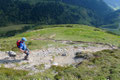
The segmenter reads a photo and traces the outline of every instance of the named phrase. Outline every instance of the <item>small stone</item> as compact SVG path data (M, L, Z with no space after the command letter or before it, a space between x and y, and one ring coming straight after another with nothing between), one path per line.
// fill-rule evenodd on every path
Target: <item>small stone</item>
M63 53L62 56L67 56L67 54L65 53Z
M86 54L82 52L76 52L75 57L76 58L85 58L86 56Z
M58 63L55 63L55 62L51 65L58 66Z
M45 69L49 69L51 66L52 65L46 64L45 65Z
M76 55L81 54L83 53L81 52L76 52Z

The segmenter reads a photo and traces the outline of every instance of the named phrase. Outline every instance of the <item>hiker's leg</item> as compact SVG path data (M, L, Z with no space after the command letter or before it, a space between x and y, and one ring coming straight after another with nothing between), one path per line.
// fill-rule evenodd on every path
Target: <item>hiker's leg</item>
M30 51L29 50L27 47L26 51L27 51L26 55L29 56Z
M28 59L28 55L29 54L25 53L27 55L23 58L26 60Z
M25 58L27 61L29 54L29 49L26 49L26 52L28 52L24 54L26 54Z

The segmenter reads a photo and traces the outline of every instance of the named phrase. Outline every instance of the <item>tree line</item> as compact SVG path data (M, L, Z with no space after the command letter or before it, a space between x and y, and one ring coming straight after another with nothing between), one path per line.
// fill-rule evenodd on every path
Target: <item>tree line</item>
M15 0L0 0L0 26L5 26L11 24L32 24L30 23L35 24L78 24L95 25L95 26L100 24L98 23L102 23L102 21L94 11L88 8L86 8L81 6L77 6L68 4L63 0L64 2L60 1L42 1L33 5L25 1Z

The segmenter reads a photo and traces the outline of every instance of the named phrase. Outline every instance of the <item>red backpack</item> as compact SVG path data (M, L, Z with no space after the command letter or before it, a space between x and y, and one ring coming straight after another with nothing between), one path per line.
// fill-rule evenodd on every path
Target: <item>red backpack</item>
M21 41L22 40L18 40L17 43L16 43L18 48L19 48Z

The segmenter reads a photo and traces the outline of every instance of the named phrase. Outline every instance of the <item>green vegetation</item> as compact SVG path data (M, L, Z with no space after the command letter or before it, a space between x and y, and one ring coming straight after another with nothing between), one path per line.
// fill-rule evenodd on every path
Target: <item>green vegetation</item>
M25 26L30 26L32 24L20 24L18 25L13 25L2 27L0 27L0 35L2 35L11 31L14 31L17 30L15 31L19 30L24 29ZM7 35L6 36L7 38Z
M16 31L16 27L11 27L10 24L32 24L43 25L48 24L46 25L55 24L79 24L90 25L98 27L105 25L111 29L118 27L118 24L120 20L119 17L119 10L117 11L115 11L106 4L105 3L103 0L91 0L93 1L85 0L51 0L14 0L0 0L0 27L2 27L0 31L0 35L0 36L4 37L3 36L7 37L12 35L12 36L19 32L20 33L23 31L18 31L18 28ZM10 29L13 28L14 31L10 31L6 33L3 32L9 31L7 30ZM9 25L10 28L2 28ZM26 29L25 31L29 29L27 28L28 29L25 28ZM2 33L4 34L1 35L1 32ZM110 29L109 31L111 31ZM113 30L112 32L114 32ZM4 31L1 31L2 30Z
M115 80L119 80L120 76L118 75L120 75L119 70L120 72L120 66L119 68L120 61L119 63L120 56L119 52L120 52L119 50L105 50L98 52L92 54L95 55L88 60L83 61L81 64L77 65L76 69L75 67L53 67L53 71L54 70L59 73L56 76L55 74L55 79L59 80L60 79L70 80L74 79L72 80L79 80L77 79L82 80L108 80L106 79Z
M0 37L6 37L13 36L17 34L22 33L33 28L35 26L31 24L20 24L18 25L13 25L4 27L0 27Z
M104 18L106 21L103 26L100 27L104 28L108 29L107 30L112 32L116 34L119 34L120 36L120 30L119 32L120 24L120 18L119 13L120 15L120 10L118 10L109 14Z
M105 17L105 20L107 20L106 23L112 24L119 23L120 22L120 18L119 13L120 15L120 10L118 10L109 14Z
M105 30L109 33L115 34L116 35L120 35L120 29L119 28L115 29L103 28Z
M0 29L4 31L0 32L0 36L5 37L12 36L19 32L20 33L23 31L16 30L16 27L13 27L9 26L11 23L12 24L30 24L43 25L48 24L46 25L55 24L79 24L90 25L98 27L104 25L108 25L107 26L111 28L111 26L108 26L110 24L112 24L112 29L114 27L116 27L116 25L113 25L114 24L119 23L119 10L114 12L103 0L91 0L93 1L85 0L61 0L63 1L59 0L22 0L0 0L0 27L3 27ZM14 31L10 31L6 33L3 32L9 31L7 30L10 29L13 28ZM2 28L6 26L7 26L11 27L10 28ZM25 31L29 29L27 28L28 29L25 28L26 29ZM1 34L2 32L2 36ZM118 24L117 26L118 27Z
M90 54L94 55L89 58L85 60L81 63L77 64L73 66L71 66L73 65L64 67L56 66L58 67L54 66L53 66L49 69L48 69L43 72L38 73L33 75L27 75L28 73L28 71L19 70L15 70L6 68L0 68L0 76L2 80L17 80L21 79L30 80L36 79L41 80L49 79L54 80L58 80L62 79L69 80L79 80L77 79L82 80L108 80L106 79L115 80L119 80L120 78L120 60L119 62L120 58L120 50L102 50L104 51L94 52L96 53L92 53ZM39 65L41 66L36 66L36 68L41 70L42 68L43 70L44 65Z
M18 25L13 25L4 27L0 27L0 32L6 32L14 30L19 30L23 28L25 26L29 26L26 24L22 24Z
M104 3L103 0L91 0L93 1L87 0L56 0L52 1L48 0L0 0L0 51L7 51L9 50L18 51L18 48L16 46L16 41L22 38L23 37L25 37L29 40L26 42L29 49L34 50L44 48L54 47L58 47L70 45L71 44L64 44L57 42L53 41L56 40L62 40L81 41L86 42L101 43L114 45L118 47L120 47L119 40L120 42L120 36L114 34L110 32L102 30L98 28L92 27L89 25L100 26L103 28L112 29L112 32L118 33L120 30L115 29L119 29L118 24L120 20L119 14L120 10L113 12L113 10ZM81 54L83 55L76 54L76 58L80 58L81 57L86 58L84 61L78 64L69 66L62 67L60 66L53 66L49 69L45 70L44 72L40 72L36 74L30 75L28 74L32 72L21 70L17 70L10 68L5 68L5 64L1 64L0 71L0 76L1 80L32 80L36 79L41 80L46 80L48 79L55 80L105 80L109 79L110 80L119 80L120 78L120 50L104 50L102 51L97 52L93 53L89 53L93 56L88 57L90 56L86 53ZM44 70L45 65L43 64L38 66L34 66L35 68L40 70ZM30 64L28 62L26 63L22 63L21 66L24 65ZM20 66L18 63L15 63L15 66L18 67ZM82 45L82 47L86 47L89 45ZM53 24L63 24L61 25L52 25ZM52 57L54 61L55 56L52 56ZM16 24L22 24L20 25L14 25ZM74 46L75 49L78 46ZM85 24L83 25L78 25L80 24ZM8 36L12 36L13 37L8 37ZM30 25L33 24L35 25Z
M73 65L64 67L58 66L53 66L49 69L44 71L45 72L41 72L33 75L29 75L25 76L24 74L24 77L20 77L20 79L26 79L30 80L34 79L43 80L47 79L56 80L64 79L65 80L108 80L106 79L115 80L119 80L120 78L120 60L119 62L120 58L120 50L102 50L104 51L94 52L96 53L91 53L93 56L88 59L85 60L81 63L77 64L73 66L71 66ZM41 71L41 68L40 69Z
M43 1L37 4L33 5L30 4L26 2L22 2L18 0L12 1L14 0L3 0L5 1L0 0L0 26L5 26L11 24L21 24L19 23L27 24L31 23L32 24L61 24L72 23L70 24L75 23L81 23L90 25L91 24L96 22L92 22L92 18L96 19L94 14L91 10L87 10L86 8L82 7L74 6L60 2L52 1ZM8 6L11 5L13 6ZM2 8L3 7L5 8Z
M61 1L59 0L50 0L52 1L48 0L20 0L20 1L29 3L33 5L34 4L36 4L40 2L50 2Z
M50 25L46 26L48 25L42 26L43 28L44 27L43 29L39 29L41 26L38 26L34 29L36 29L36 28L40 30L35 30L31 31L16 35L16 36L5 38L1 38L0 41L0 50L12 50L16 51L17 50L16 43L17 40L21 39L21 37L25 37L29 40L28 41L27 43L29 48L33 50L36 49L44 48L48 48L49 46L50 45L58 47L62 46L66 46L64 44L52 41L49 39L62 40L67 40L78 41L93 42L104 43L111 44L116 46L120 46L119 42L120 40L120 36L115 35L108 33L105 31L101 30L101 29L88 26L84 25L72 24L67 24L65 25ZM47 27L52 27L50 28L49 28ZM51 28L53 27L55 28Z
M120 9L120 4L119 0L104 0L107 4L115 10L116 10Z
M18 80L25 76L29 73L28 71L20 70L15 70L10 68L6 68L0 67L0 76L1 80Z
M25 0L0 0L0 26L6 26L10 24L78 24L76 23L80 24L93 25L95 26L100 25L103 23L103 19L102 19L106 13L108 13L112 12L113 10L109 7L102 1L94 0L91 1L87 0L69 0L71 1L63 0L62 1L60 0ZM107 12L106 11L107 9Z
M120 35L120 27L119 23L114 23L116 24L112 24L104 25L100 26L100 28L105 30L109 32L110 33L117 34L115 35Z
M51 39L61 40L65 40L80 41L93 42L97 42L108 43L116 45L118 44L120 39L119 40L119 36L110 34L98 28L96 28L84 25L79 25L75 24L77 25L73 24L75 25L58 25L58 28L57 25L50 25L52 26L56 26L56 28L48 28L42 29L35 31L28 32L18 35L16 35L16 37L20 37L24 36L30 38L28 37L33 37L33 38L37 37L38 38L43 37L47 39L51 37L49 36L56 35Z

